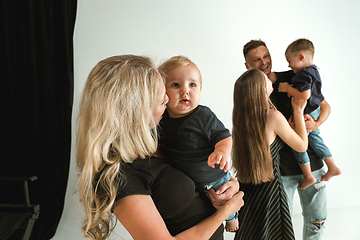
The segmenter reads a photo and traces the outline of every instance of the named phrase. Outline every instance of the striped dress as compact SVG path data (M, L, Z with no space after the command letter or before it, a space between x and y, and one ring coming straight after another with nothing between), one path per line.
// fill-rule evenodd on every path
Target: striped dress
M244 205L239 212L239 229L236 233L234 240L278 240L282 239L287 240L295 239L289 210L286 197L281 180L280 169L279 170L280 158L279 151L282 147L284 143L278 136L270 146L270 149L273 161L274 173L274 179L268 182L257 185L245 183L240 183L240 190L244 192Z

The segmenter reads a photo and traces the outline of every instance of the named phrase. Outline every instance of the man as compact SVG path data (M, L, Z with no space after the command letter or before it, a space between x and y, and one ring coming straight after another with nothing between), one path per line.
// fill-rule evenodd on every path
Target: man
M283 148L280 152L280 167L284 189L287 195L290 211L292 211L293 194L297 188L299 194L304 218L303 239L321 239L325 221L327 215L325 182L320 182L321 177L326 173L322 159L317 156L309 146L308 152L310 159L312 173L318 182L301 191L297 184L302 180L302 172L298 164L290 147L285 144ZM284 72L272 72L272 63L270 54L265 43L260 40L252 40L244 45L243 52L245 60L245 65L247 69L251 69L255 68L264 72L272 82L274 90L270 97L272 101L280 112L288 119L290 119L291 113L291 106L290 99L287 95L287 93L279 92L278 87L280 82L290 82L295 73L291 70ZM321 113L317 121L314 121L309 115L305 115L306 124L308 131L314 131L326 120L329 115L331 110L329 104L324 100L321 104Z

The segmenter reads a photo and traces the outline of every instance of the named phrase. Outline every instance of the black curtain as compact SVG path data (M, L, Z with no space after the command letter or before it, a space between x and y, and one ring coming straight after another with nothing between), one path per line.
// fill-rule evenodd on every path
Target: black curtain
M1 5L3 42L1 54L4 58L1 69L1 93L2 130L0 174L36 175L39 179L29 184L30 198L31 203L40 203L40 213L39 218L35 223L31 239L50 239L55 234L63 209L69 170L71 142L71 118L73 98L73 36L76 14L77 0L3 0ZM6 197L20 199L10 187L1 188L1 199Z

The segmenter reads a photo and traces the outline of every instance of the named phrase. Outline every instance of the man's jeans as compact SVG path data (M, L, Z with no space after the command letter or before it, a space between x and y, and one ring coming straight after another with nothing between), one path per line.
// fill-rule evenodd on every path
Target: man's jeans
M317 180L317 182L305 189L301 190L298 188L298 184L302 179L303 175L286 176L282 176L282 181L287 197L289 208L292 213L292 205L294 193L297 188L299 195L301 204L304 223L303 230L303 240L320 240L323 234L323 230L325 226L325 222L327 215L327 204L326 189L326 185L324 181L320 182L321 177L326 173L324 167L311 173Z

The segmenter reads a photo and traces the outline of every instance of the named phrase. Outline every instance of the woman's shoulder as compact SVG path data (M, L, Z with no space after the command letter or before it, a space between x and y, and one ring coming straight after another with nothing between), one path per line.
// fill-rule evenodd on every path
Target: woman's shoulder
M162 158L155 156L150 156L148 157L143 159L139 158L134 160L133 162L124 164L125 168L129 168L134 170L138 170L142 171L151 172L155 170L158 170L168 166L169 164Z
M282 113L276 109L275 108L271 108L268 113L268 124L274 124L278 123L278 121L282 120L284 117Z
M272 116L272 120L275 121L284 120L284 119L286 120L284 116L279 110L275 109L270 109L269 114L270 115Z

